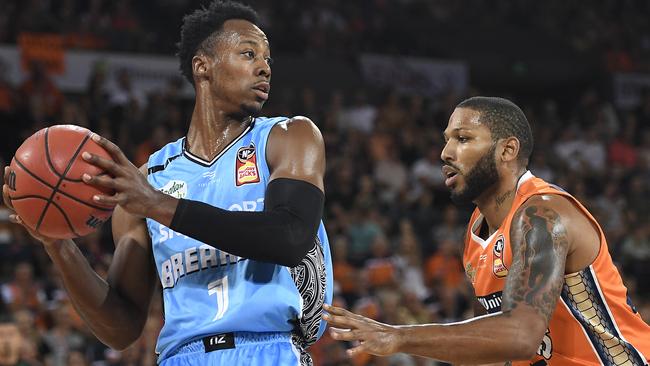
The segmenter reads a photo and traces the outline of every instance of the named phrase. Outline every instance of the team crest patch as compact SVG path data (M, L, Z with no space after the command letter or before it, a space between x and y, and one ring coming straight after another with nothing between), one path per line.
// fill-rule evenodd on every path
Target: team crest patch
M236 185L240 186L245 184L256 183L260 182L260 178L257 166L255 145L252 142L251 145L242 147L237 151L236 170Z
M505 239L503 235L500 235L497 240L494 246L493 253L493 272L496 277L501 278L506 277L508 273L508 270L503 261L503 255L505 243Z
M161 192L176 198L179 199L185 198L187 195L187 184L185 181L177 180L170 180L165 186L160 189Z

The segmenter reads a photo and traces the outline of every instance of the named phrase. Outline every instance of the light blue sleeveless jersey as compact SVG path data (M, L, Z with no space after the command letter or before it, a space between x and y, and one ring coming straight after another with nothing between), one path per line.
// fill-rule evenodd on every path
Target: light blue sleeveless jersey
M314 247L299 266L292 268L240 258L173 231L153 220L147 219L148 232L151 237L156 266L163 290L165 322L158 339L157 350L160 362L182 344L210 335L228 332L293 332L303 348L315 342L325 330L325 323L320 319L322 302L332 303L332 265L327 235L321 221ZM148 161L148 180L153 187L175 197L204 202L228 210L263 211L264 197L270 174L265 155L267 140L272 127L287 118L270 118L260 117L218 156L209 162L196 157L184 149L184 138L169 144L153 154Z

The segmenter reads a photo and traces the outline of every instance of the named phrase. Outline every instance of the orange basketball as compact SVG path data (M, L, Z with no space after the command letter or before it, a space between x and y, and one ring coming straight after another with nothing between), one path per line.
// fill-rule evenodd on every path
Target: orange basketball
M91 139L91 131L82 127L71 125L58 125L40 130L23 142L16 152L10 166L9 181L9 197L17 213L28 227L47 237L62 239L84 236L94 231L112 215L113 208L98 204L92 200L93 195L98 194L112 195L113 193L84 183L81 178L83 173L100 176L104 171L84 161L80 155L86 151L110 159L109 153Z

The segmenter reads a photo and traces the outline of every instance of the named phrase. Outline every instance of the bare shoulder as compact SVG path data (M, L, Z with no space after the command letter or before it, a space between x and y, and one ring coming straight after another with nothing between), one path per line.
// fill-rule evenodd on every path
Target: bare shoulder
M303 116L295 116L275 125L272 130L271 134L271 138L278 139L290 138L291 139L305 139L318 140L322 142L322 136L320 131L313 121L307 117Z
M318 128L308 117L296 116L275 125L271 131L266 150L266 157L271 173L271 180L279 178L286 178L302 180L312 184L324 191L323 179L325 168L325 151L323 138Z

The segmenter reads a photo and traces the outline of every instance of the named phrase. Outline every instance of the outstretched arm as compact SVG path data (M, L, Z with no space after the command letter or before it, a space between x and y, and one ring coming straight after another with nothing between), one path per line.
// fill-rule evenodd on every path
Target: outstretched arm
M544 335L562 288L566 258L570 244L566 215L570 216L573 208L565 199L558 196L532 197L516 212L510 231L511 247L513 259L503 295L502 312L451 324L431 324L416 326L393 326L379 323L339 308L325 307L329 314L324 317L331 325L341 328L332 330L333 338L341 340L358 340L361 344L348 351L352 354L363 352L381 355L403 352L455 363L471 364L531 359L536 352Z

